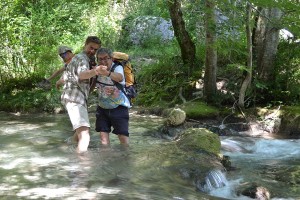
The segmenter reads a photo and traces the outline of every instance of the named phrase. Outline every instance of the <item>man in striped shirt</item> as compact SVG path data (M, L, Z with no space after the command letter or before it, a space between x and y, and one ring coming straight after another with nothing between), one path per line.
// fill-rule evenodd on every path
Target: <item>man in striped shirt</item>
M90 130L90 124L88 114L87 105L87 101L90 89L90 79L98 74L97 69L98 68L90 69L89 62L94 56L96 52L101 46L101 42L99 38L95 36L89 36L85 42L84 48L82 52L74 56L71 61L66 68L62 77L61 81L64 83L63 92L61 96L61 101L67 110L70 120L75 131L75 137L78 142L77 151L79 153L87 151L90 139L89 128Z

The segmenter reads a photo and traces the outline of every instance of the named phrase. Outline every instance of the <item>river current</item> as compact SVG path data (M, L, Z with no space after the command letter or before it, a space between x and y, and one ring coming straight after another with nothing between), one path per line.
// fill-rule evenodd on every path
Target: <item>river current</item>
M250 199L237 194L234 189L245 182L256 182L263 185L267 184L272 192L277 191L272 199L300 199L300 190L275 180L273 173L287 167L299 166L300 162L299 158L300 150L299 140L270 140L255 138L221 137L223 147L222 153L231 157L231 163L238 169L222 174L227 178L225 187L214 188L208 193L197 191L193 185L185 181L179 176L167 170L159 163L154 161L149 164L149 151L153 149L159 149L169 141L153 137L164 120L160 117L149 115L141 115L131 112L130 117L130 148L121 147L116 136L111 134L111 147L101 147L98 133L93 130L95 118L94 113L90 114L92 127L91 132L91 142L87 153L78 155L75 151L77 145L72 142L73 130L66 114L51 115L47 114L38 114L20 115L0 112L0 120L0 199L148 199L173 199L179 200L202 199Z

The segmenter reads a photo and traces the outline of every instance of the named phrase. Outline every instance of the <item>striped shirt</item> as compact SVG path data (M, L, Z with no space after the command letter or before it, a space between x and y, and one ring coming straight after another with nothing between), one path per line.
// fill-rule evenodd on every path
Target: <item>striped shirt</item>
M89 70L89 59L87 55L83 52L81 52L73 57L71 61L67 66L65 71L64 72L63 77L64 83L63 92L61 96L61 100L64 105L67 102L74 102L86 106L87 101L90 88L89 79L83 80L79 80L79 74L84 71Z

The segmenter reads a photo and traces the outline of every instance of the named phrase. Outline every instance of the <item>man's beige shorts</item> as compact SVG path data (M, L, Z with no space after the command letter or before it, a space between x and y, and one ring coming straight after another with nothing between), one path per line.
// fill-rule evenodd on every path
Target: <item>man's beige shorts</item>
M80 104L72 102L67 102L66 101L65 106L68 112L69 117L73 127L73 130L75 130L80 127L84 126L86 127L90 127L89 119L88 114L87 108L84 106Z

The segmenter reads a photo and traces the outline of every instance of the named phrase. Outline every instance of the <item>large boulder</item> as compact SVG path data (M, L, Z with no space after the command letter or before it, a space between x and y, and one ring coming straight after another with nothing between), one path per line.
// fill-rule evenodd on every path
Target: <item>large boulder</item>
M199 150L203 151L207 153L213 154L217 156L220 154L221 144L221 143L220 139L218 135L204 128L190 128L183 132L183 133L177 140L177 146L181 149L187 151L191 151L195 150L199 151Z
M290 138L299 139L300 137L300 115L283 115L282 118L280 126L280 130L278 131L281 136L285 136L286 138Z
M136 18L132 21L132 25L129 27L133 27L129 30L129 36L132 43L136 45L140 45L145 43L151 41L151 39L160 39L161 42L166 42L172 40L174 37L174 33L172 25L170 20L166 20L160 17L148 16L141 16Z
M221 146L220 139L217 134L215 134L204 128L188 128L180 134L176 141L172 141L161 146L160 148L149 150L148 157L142 161L146 167L150 162L152 165L159 164L162 169L166 170L166 173L175 173L180 175L183 180L185 180L195 186L198 191L207 192L214 188L223 187L225 184L225 178L219 178L224 176L223 172L225 169L221 162L220 151Z
M186 118L186 114L184 110L177 108L173 108L175 109L172 109L169 115L166 120L166 125L171 126L176 126L180 125L184 123Z

